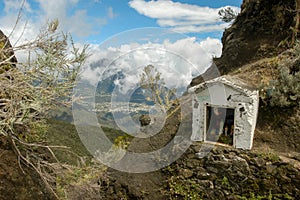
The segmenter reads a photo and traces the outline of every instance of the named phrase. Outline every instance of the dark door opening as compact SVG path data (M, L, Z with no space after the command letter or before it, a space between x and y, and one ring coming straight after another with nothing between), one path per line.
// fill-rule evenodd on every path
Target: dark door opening
M229 145L233 145L234 127L234 109L230 108L207 106L206 115L206 141L216 142L225 144Z

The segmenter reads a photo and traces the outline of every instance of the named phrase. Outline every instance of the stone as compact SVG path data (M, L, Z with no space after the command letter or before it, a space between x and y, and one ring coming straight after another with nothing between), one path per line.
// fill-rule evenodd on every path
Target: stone
M198 144L195 143L190 146L190 148L195 152L193 153L197 153L200 152L201 148L201 146L202 145Z
M266 161L264 159L260 157L257 157L252 160L254 160L254 164L258 167L260 168L266 165Z
M2 61L8 59L9 59L7 63L11 63L9 65L5 63L1 63L0 66L0 73L2 73L7 70L9 70L11 67L15 67L17 62L17 60L14 54L14 52L11 44L7 36L0 30L0 61Z
M141 126L146 126L150 124L151 123L151 119L149 115L145 114L141 115L139 119Z
M214 189L214 185L212 181L208 180L203 180L199 181L199 183L200 185L205 187L206 188Z
M210 167L206 167L207 171L213 173L217 174L219 171L217 168L209 166Z
M180 169L179 172L179 174L183 176L183 177L187 179L188 178L192 177L193 175L193 171L188 169Z
M240 171L241 171L246 174L250 174L250 168L247 161L245 159L238 156L236 156L233 158L232 165L233 163L233 168L235 168L239 170Z
M267 162L266 165L266 172L270 174L274 174L275 172L275 168L276 170L277 166L272 164L271 162Z
M211 165L213 166L221 171L228 169L232 164L232 163L226 160L222 161L216 161Z
M196 177L199 179L209 179L210 175L211 174L207 172L203 172L199 171L198 173L197 171Z
M191 159L186 161L186 166L189 168L195 168L195 166L199 166L200 164L199 160L197 159Z

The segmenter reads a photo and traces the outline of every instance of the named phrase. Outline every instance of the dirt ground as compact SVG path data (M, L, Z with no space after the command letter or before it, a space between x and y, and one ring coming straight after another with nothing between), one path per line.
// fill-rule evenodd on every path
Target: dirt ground
M22 165L23 173L19 165L18 159L14 153L12 149L9 148L9 142L2 137L0 137L0 200L26 200L31 199L48 200L50 195L47 195L43 188L44 188L39 180L35 174L30 170L26 166Z

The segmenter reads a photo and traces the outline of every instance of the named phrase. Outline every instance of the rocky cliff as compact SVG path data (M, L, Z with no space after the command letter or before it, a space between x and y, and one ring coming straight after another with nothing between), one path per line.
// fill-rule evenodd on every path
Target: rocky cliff
M295 41L299 36L299 10L300 0L244 0L241 8L241 12L230 27L224 31L222 38L223 49L221 57L214 60L221 74L226 74L240 68L244 65L258 60L262 58L271 57L282 52L294 45ZM204 75L206 77L216 77L217 75L210 67ZM191 87L201 82L204 79L200 76L194 79L191 83Z
M0 73L2 73L6 70L10 69L11 66L15 66L15 65L17 62L17 60L14 54L14 52L12 48L12 46L7 36L0 30L0 62L1 60L0 67Z

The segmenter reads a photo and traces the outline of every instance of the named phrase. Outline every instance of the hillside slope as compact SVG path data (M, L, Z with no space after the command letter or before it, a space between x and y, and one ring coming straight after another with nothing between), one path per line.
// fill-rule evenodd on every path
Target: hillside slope
M261 89L263 85L267 85L278 77L279 71L279 66L292 59L291 52L299 38L299 10L300 0L244 0L241 8L241 12L231 26L223 34L222 41L223 47L222 56L214 60L221 74L227 74L238 77L253 85L256 85L257 89ZM254 148L270 148L276 151L283 152L300 152L299 126L300 122L300 112L298 107L272 107L268 105L264 101L260 101L260 107L255 136ZM204 81L203 77L215 78L219 75L214 68L209 68L204 74L197 77L191 82L190 86L194 86ZM297 63L294 64L299 68Z
M252 151L245 151L216 147L207 157L200 159L195 156L202 144L195 144L178 160L168 167L156 172L139 175L120 173L112 174L114 184L110 186L112 191L125 191L124 194L131 199L153 199L153 191L159 192L163 199L300 199L299 181L300 157L300 112L298 107L283 108L279 107L272 107L261 100L254 142L254 147ZM190 87L217 76L227 74L238 77L254 85L259 89L263 84L267 85L270 81L278 76L278 66L290 59L290 53L295 45L298 38L299 24L299 13L298 8L300 4L300 0L243 0L242 11L230 28L225 31L222 38L223 48L222 56L214 61L220 72L213 67L209 68L204 75L197 77L191 82ZM154 188L149 182L156 182L159 176L164 186L158 185ZM141 182L141 177L147 177L147 181Z
M299 12L300 0L244 0L241 6L241 12L230 27L224 31L222 38L222 45L223 45L221 57L214 59L214 63L218 68L221 74L226 74L243 67L243 66L260 60L266 58L271 58L292 47L297 39L299 38ZM203 77L213 78L219 75L213 68L209 68L204 74L193 79L190 86L193 86L203 81Z
M270 107L262 102L260 107L257 126L255 133L254 150L250 151L244 151L230 148L216 147L204 158L198 158L197 153L203 144L197 142L191 146L180 159L169 166L157 171L141 174L129 174L110 169L107 172L105 177L95 182L91 187L102 192L94 195L89 188L81 192L77 189L72 189L69 195L70 199L198 199L300 199L300 140L299 133L300 115L299 108L288 108ZM289 50L293 45L298 37L299 21L298 5L300 0L244 0L241 13L231 27L225 31L222 39L223 51L221 58L214 60L222 74L228 74L239 77L255 84L259 87L261 82L266 84L277 74L276 70L279 63L289 58ZM0 153L4 166L0 173L2 177L1 184L8 188L0 187L0 194L7 195L3 192L17 193L22 190L23 194L18 197L8 196L12 199L29 199L33 198L46 199L51 199L46 192L42 192L40 180L34 176L24 175L18 170L18 163L13 151L0 139ZM153 151L153 147L159 148L170 140L174 135L180 123L180 116L178 112L166 122L163 132L155 137L143 141L135 140L127 149L137 152ZM56 130L51 132L55 144L62 142L66 145L77 147L80 138L74 139L77 135L69 132L75 129L73 125L50 120L49 125ZM211 68L207 72L207 77L212 78L219 74ZM191 86L204 81L200 76L192 81ZM78 153L85 154L85 149L81 148ZM191 133L190 129L186 129L187 134ZM66 134L62 138L61 133ZM0 199L6 197L0 195Z
M299 11L297 12L300 2L297 0L244 0L241 8L241 12L236 19L230 28L226 29L224 33L222 39L223 48L221 57L215 60L215 62L219 68L222 74L227 73L248 63L258 60L262 58L271 57L283 51L294 44L299 28Z

